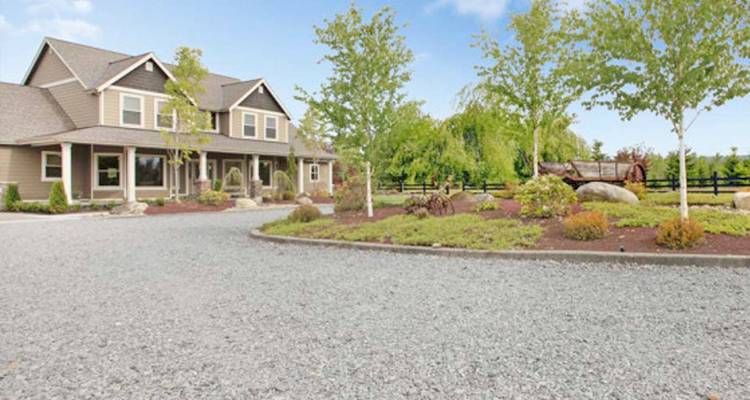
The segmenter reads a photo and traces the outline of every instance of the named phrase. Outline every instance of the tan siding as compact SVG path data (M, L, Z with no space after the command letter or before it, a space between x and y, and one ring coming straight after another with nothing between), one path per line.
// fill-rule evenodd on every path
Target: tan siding
M97 96L92 94L86 93L81 85L77 81L49 88L50 92L78 128L93 126L98 125L98 121L99 101Z
M242 138L243 123L242 118L242 114L245 112L249 112L256 115L256 129L257 139L264 140L265 130L265 120L266 116L273 116L277 117L278 133L277 131L278 141L286 143L288 142L288 120L283 116L275 114L270 114L255 110L248 110L236 109L232 111L232 133L231 137Z
M319 191L327 191L328 177L329 174L327 161L322 161L318 162L320 173L320 179L316 182L312 182L310 179L310 168L311 162L306 161L304 164L304 191L311 193ZM296 177L294 177L295 181L296 183Z
M120 94L129 92L115 89L108 89L103 92L104 98L104 102L103 125L120 126ZM140 93L130 93L139 96L143 98L143 128L148 129L155 130L155 98L165 98L162 96L147 95Z
M49 47L45 47L35 70L32 75L31 79L29 83L33 86L39 86L73 77L72 73L67 68L57 56Z
M18 184L20 194L23 200L47 200L52 182L42 182L41 177L41 155L43 150L50 151L60 151L60 146L42 147L44 148L17 146L0 146L0 181L5 182L14 182Z
M219 121L220 129L220 133L228 136L229 134L230 118L230 113L227 112L223 112L219 114L219 118L220 122Z

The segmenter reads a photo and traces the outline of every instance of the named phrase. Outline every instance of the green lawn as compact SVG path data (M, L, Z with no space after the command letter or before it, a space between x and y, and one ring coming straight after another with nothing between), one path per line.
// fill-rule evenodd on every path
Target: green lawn
M389 195L382 194L378 194L373 196L373 202L376 208L382 207L399 206L403 205L404 201L412 195L408 194L387 194Z
M616 203L592 202L583 204L584 209L601 211L610 217L617 219L614 226L621 227L655 227L667 220L679 217L679 210L673 207L659 206L654 206L646 204L632 205ZM702 224L706 232L719 234L720 233L736 236L743 236L750 233L750 216L721 210L699 209L690 209L690 216Z
M691 205L703 205L726 206L731 206L733 202L733 194L729 193L721 193L717 196L711 193L688 193L688 203ZM656 205L679 205L680 201L679 192L667 192L663 193L649 192L644 200L644 203Z
M331 219L322 219L309 223L292 223L285 221L278 221L264 226L264 232L273 235L294 236L310 238L319 238L355 241L381 242L408 245L431 246L438 242L441 246L448 247L489 250L504 250L533 246L542 234L543 230L540 226L511 219L499 219L485 220L475 214L459 214L442 218L430 217L422 219L406 215L397 215L378 221L352 225L340 224Z

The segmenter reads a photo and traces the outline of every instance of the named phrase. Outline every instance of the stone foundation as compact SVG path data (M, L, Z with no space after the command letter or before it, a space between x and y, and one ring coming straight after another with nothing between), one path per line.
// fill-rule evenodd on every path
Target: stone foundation
M209 180L198 180L197 183L199 193L202 193L208 190L212 190L212 182Z

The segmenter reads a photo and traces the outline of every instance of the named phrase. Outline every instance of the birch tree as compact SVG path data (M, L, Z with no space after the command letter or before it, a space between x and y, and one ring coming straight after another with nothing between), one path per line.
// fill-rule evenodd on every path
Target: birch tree
M586 102L587 106L602 105L619 112L622 118L628 120L645 111L667 119L678 140L680 196L680 213L683 220L688 218L686 153L685 136L698 116L735 98L745 96L750 90L750 69L748 64L750 36L750 8L747 0L602 0L591 5L586 14L584 29L585 42L592 52L584 62L592 68L589 88L596 91L591 100Z

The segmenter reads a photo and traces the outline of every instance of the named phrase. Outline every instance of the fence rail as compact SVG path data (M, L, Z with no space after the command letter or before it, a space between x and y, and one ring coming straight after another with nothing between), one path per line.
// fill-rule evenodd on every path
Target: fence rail
M402 182L397 183L384 183L378 184L378 190L395 190L401 193L415 193L420 192L425 195L428 192L445 191L446 194L450 194L452 189L450 184L440 185L424 182L420 184L410 184ZM486 193L490 191L502 190L506 188L505 183L483 181L482 183L476 184L465 182L460 182L458 187L452 188L456 190L475 192L482 192Z

